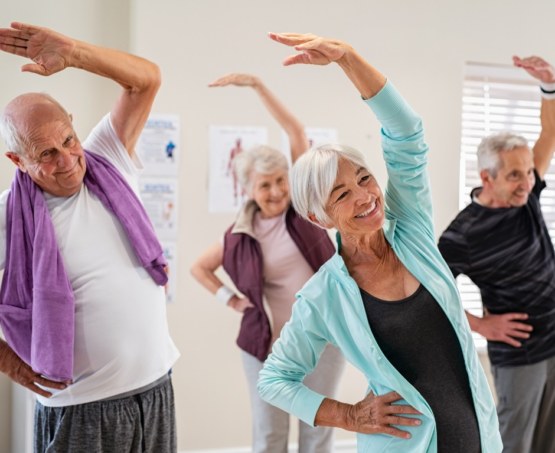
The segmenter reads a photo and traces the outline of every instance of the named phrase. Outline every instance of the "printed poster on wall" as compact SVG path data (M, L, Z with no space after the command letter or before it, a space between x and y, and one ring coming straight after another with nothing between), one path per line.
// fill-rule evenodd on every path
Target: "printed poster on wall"
M180 121L178 115L164 114L151 114L147 121L136 146L136 150L145 167L144 174L149 175L172 176L176 177L178 172L178 158L181 152L180 143Z
M338 133L337 129L329 128L307 127L306 126L305 131L309 144L309 148L324 144L338 143ZM289 139L286 133L282 130L282 147L283 151L287 157L290 164L291 164L290 149L290 144Z
M176 298L176 289L178 277L177 260L177 244L174 242L166 242L162 241L162 245L164 256L168 263L168 283L166 287L166 299L167 303L171 303L175 302Z
M263 127L210 126L209 143L209 213L236 212L246 199L246 195L241 188L233 170L233 160L242 152L254 146L267 143L267 129Z
M327 128L307 127L305 130L309 143L309 147L313 147L324 144L328 144L332 143L334 144L338 143L338 133L337 129Z
M177 180L173 178L142 177L139 182L142 201L149 216L159 239L164 240L177 241Z
M164 254L169 264L169 281L166 287L166 302L172 302L176 300L177 254L178 182L178 162L181 151L180 144L180 120L178 115L151 113L137 142L136 151L144 166L144 170L139 179L139 189L142 201L164 250Z

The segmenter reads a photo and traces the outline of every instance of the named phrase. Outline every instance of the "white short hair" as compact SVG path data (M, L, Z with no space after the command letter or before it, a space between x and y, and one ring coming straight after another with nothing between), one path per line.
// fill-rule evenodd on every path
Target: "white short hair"
M3 113L0 117L0 135L4 141L6 145L8 150L17 154L24 154L25 144L23 138L16 127L11 117Z
M233 169L241 187L249 194L252 184L252 177L253 173L264 174L270 174L280 170L288 171L288 163L285 155L281 152L265 145L261 145L239 153L233 160Z
M340 159L346 159L358 167L368 168L363 155L355 149L347 146L335 144L328 144L318 146L309 150L298 159L292 168L290 176L291 196L294 209L304 218L310 221L309 214L313 214L318 222L322 224L327 224L331 221L326 213L326 207L337 176Z
M511 151L517 148L528 148L528 143L525 137L506 131L491 135L483 139L479 145L477 150L478 168L479 171L486 170L495 178L501 165L501 161L499 156L501 152L507 151Z

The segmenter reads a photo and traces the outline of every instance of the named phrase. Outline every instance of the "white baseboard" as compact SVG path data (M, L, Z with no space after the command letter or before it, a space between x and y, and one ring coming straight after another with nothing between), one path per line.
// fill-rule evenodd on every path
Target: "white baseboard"
M216 449L185 450L180 451L179 453L251 453L251 447L232 447L234 448ZM356 441L349 440L345 441L336 441L334 445L334 453L356 453ZM297 447L294 443L289 446L289 453L297 453Z

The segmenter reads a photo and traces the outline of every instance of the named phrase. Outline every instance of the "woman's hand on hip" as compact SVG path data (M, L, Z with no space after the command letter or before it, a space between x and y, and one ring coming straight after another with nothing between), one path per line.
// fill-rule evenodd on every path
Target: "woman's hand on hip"
M370 434L377 434L379 433L407 439L411 437L410 433L394 427L397 425L404 426L418 426L422 423L418 418L406 416L408 415L420 415L422 414L411 406L404 404L393 404L403 399L397 392L390 392L386 394L378 396L371 392L363 400L351 406L347 414L347 424L349 430L361 433Z
M254 306L250 301L248 298L241 298L237 296L234 296L229 300L228 305L229 307L237 311L242 313L248 308L254 307Z

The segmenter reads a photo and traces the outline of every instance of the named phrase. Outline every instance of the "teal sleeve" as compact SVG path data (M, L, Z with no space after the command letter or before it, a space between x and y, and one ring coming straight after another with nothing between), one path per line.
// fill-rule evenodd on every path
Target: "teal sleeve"
M301 299L294 304L292 317L282 330L279 338L274 344L272 351L259 375L258 390L261 397L269 403L285 411L294 415L309 425L314 426L314 420L317 412L322 402L325 397L305 386L302 382L307 374L310 374L315 367L327 343L314 326L318 325L318 318L314 316L307 304Z
M420 227L425 229L428 234L433 236L433 224L431 195L427 167L428 146L424 141L424 133L421 119L407 103L389 80L380 92L366 102L376 115L382 126L381 130L383 154L388 174L388 183L385 191L386 211L393 218L400 220L418 221Z

